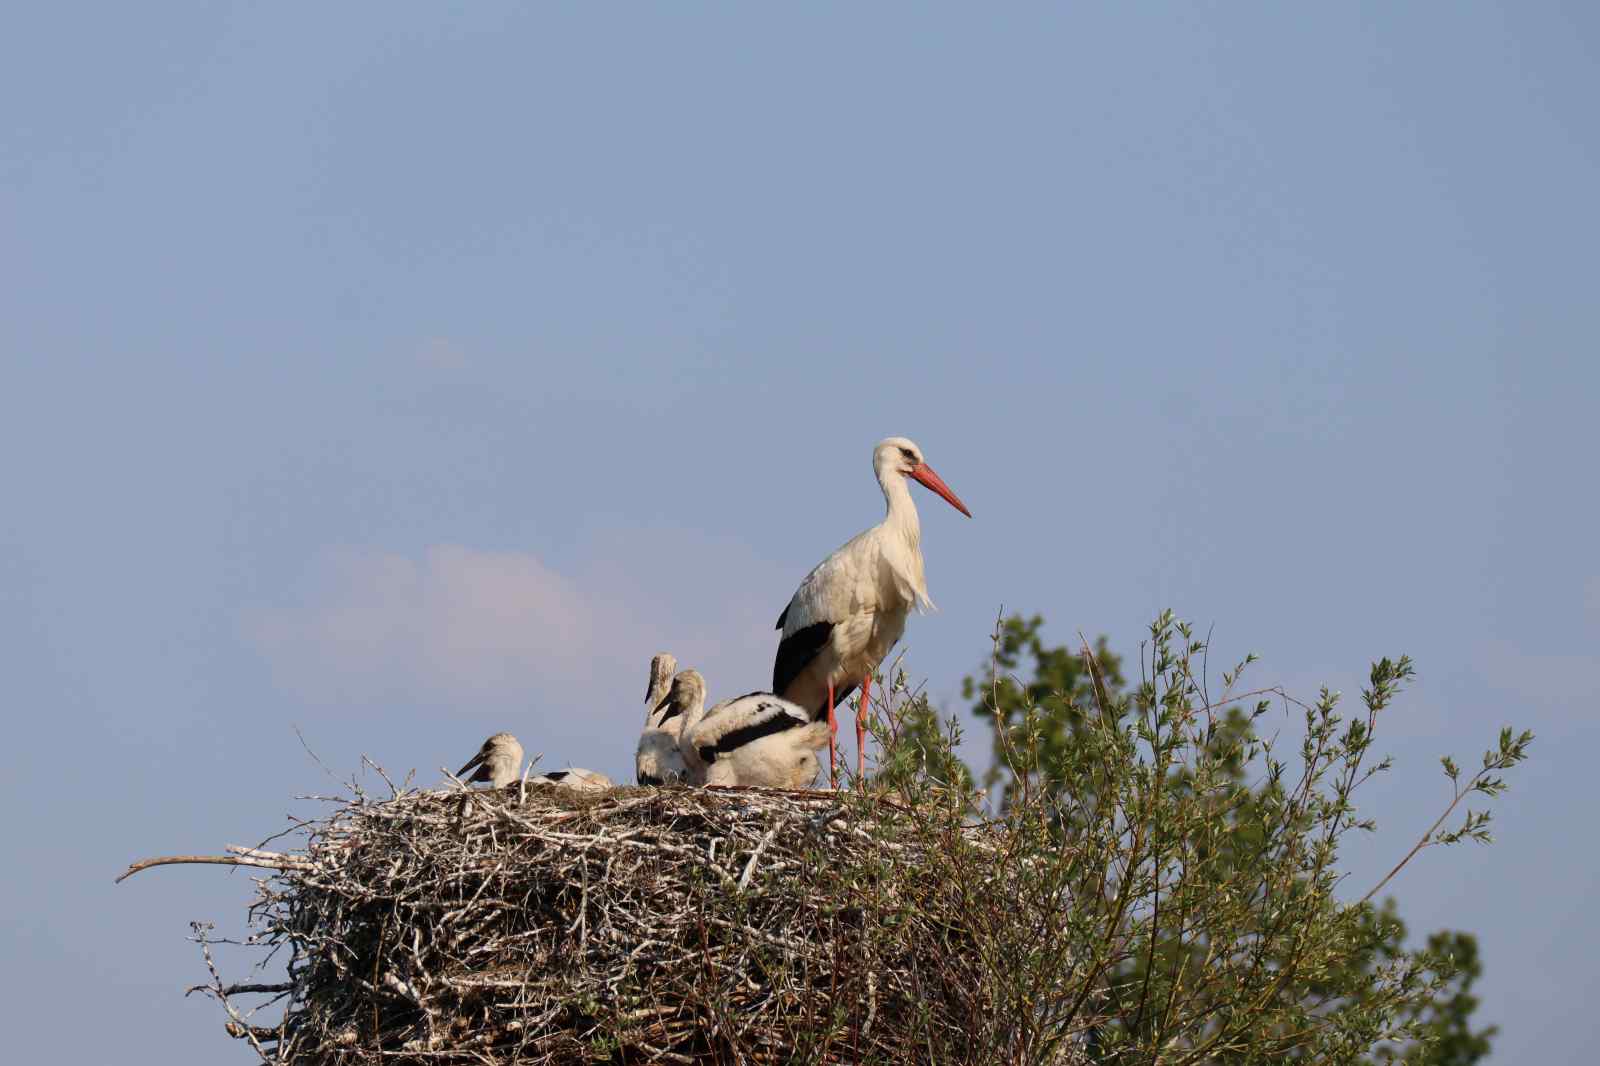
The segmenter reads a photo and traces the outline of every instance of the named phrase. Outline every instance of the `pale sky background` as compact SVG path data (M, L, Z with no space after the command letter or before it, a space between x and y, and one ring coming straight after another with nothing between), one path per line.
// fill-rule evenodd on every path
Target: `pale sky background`
M159 869L112 887L130 859L258 841L332 783L304 753L293 727L339 775L363 755L432 783L502 728L547 758L628 775L648 654L664 647L701 666L723 696L767 683L779 610L810 565L882 514L869 449L882 435L909 434L977 516L970 522L919 489L935 614L911 620L906 665L951 709L1000 607L1045 613L1053 640L1105 633L1126 653L1163 606L1214 630L1221 659L1258 651L1257 681L1356 692L1372 657L1410 653L1420 679L1380 728L1398 768L1363 794L1384 831L1348 858L1357 895L1428 825L1447 797L1438 755L1473 762L1503 722L1538 731L1531 761L1496 808L1497 845L1428 853L1393 886L1414 933L1462 927L1481 937L1497 1063L1590 1063L1597 1042L1594 793L1600 603L1594 425L1599 397L1600 14L1589 4L1047 5L568 6L376 4L32 5L12 11L0 40L0 644L4 649L6 868L0 887L0 996L14 1062L247 1063L214 1004L181 994L205 975L187 921L241 931L248 877L215 868Z

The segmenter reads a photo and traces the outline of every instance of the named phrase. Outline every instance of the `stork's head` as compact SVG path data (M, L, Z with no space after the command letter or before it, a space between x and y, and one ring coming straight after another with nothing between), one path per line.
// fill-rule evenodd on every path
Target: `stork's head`
M691 668L677 672L673 677L671 686L666 695L658 704L650 723L653 727L677 732L689 716L703 707L706 693L706 684L702 674Z
M515 736L507 731L492 735L484 742L479 753L480 758L486 761L493 758L507 759L520 764L524 754L522 746Z
M671 653L661 652L652 657L650 668L650 678L645 699L647 725L655 715L657 707L669 691L671 680L677 669L677 661Z
M474 768L479 768L470 780L488 780L496 787L502 787L515 779L523 758L523 748L511 733L497 733L486 740L474 757L457 772L456 776L461 777Z
M969 518L971 513L955 494L924 460L921 449L910 439L903 437L889 437L879 442L874 449L874 469L880 483L886 483L889 477L908 477L924 485Z

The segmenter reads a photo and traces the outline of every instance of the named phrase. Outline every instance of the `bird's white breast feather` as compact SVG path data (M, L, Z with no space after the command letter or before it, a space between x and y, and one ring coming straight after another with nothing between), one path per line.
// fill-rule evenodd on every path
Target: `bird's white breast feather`
M934 607L927 593L920 555L891 529L880 526L864 531L827 558L805 577L790 603L782 632L785 638L817 622L840 623L854 615L887 610L905 612L915 605L925 608Z

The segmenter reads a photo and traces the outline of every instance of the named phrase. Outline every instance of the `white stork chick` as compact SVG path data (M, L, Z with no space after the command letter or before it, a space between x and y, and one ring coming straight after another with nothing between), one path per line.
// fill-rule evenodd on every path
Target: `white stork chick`
M614 787L610 778L600 772L579 768L567 768L528 778L529 784L557 786L585 791L600 791Z
M492 788L502 788L518 779L524 751L517 739L510 732L501 732L493 735L485 741L476 755L456 773L458 778L476 767L476 772L469 778L465 778L469 782L488 782Z
M738 785L796 789L810 787L820 769L816 751L829 743L830 733L826 722L813 719L803 707L769 693L757 692L718 703L686 728L681 745L692 760L704 766L705 785Z
M906 481L909 477L926 486L970 518L972 514L926 462L914 441L892 436L874 446L873 467L888 508L884 520L848 541L809 572L776 623L782 633L774 664L773 691L806 709L814 719L827 719L831 736L837 732L834 708L859 686L861 693L857 717L857 776L865 776L864 748L872 674L902 635L911 606L931 609L920 546L920 520ZM830 778L836 775L836 743L829 743Z
M804 787L814 780L819 765L814 751L827 743L829 734L824 723L812 720L804 709L769 693L755 693L725 701L705 711L706 682L698 670L686 669L674 676L671 689L660 706L663 712L679 716L682 721L679 745L691 777L697 783L719 785L762 785L772 787Z
M673 731L676 735L677 758L684 763L685 780L703 785L707 766L687 745L685 739L704 714L706 684L702 675L696 670L690 668L677 672L672 678L669 690L657 705L654 720L658 729Z
M652 658L650 679L646 697L646 725L636 748L636 782L641 785L662 785L687 780L690 776L688 767L680 750L679 741L683 719L680 710L674 708L666 701L677 663L674 657L667 653L661 653Z

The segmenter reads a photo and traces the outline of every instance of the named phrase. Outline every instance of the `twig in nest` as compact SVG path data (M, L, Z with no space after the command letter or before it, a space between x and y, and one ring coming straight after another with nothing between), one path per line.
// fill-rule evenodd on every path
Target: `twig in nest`
M113 883L120 883L137 872L157 866L179 864L210 864L252 867L284 871L306 869L309 865L302 860L286 856L271 860L245 855L175 855L146 859L132 863Z

